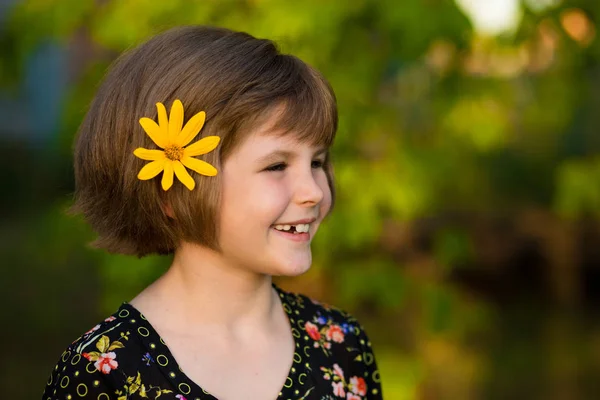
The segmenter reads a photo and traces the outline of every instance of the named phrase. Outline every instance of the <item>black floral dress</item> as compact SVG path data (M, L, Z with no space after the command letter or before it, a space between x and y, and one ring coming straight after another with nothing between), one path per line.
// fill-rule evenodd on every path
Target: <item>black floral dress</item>
M141 313L128 303L123 303L116 312L72 343L61 355L48 380L42 399L77 399L82 398L104 400L114 399L211 400L217 399L189 379L179 367L167 345ZM360 325L353 317L342 311L317 302L305 296L286 292L273 285L279 294L290 323L296 347L292 366L277 399L356 400L371 400L382 399L380 378L369 339Z

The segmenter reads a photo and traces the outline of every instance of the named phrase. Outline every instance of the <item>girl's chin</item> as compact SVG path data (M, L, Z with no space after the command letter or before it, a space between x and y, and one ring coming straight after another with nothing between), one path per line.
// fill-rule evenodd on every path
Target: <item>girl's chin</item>
M282 266L278 266L275 275L280 276L292 277L304 274L309 270L311 266L309 262L305 264L290 265Z

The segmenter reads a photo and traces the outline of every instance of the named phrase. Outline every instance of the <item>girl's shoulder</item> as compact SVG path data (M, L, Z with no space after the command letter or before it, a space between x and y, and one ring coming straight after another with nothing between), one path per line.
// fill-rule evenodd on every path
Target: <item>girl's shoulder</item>
M316 398L332 398L331 395L354 400L381 399L382 395L379 372L370 341L363 327L353 315L340 308L313 299L303 294L288 292L278 289L285 310L289 316L293 334L296 341L298 361L306 362L306 369L314 380L316 387L324 389Z
M352 314L338 307L314 299L301 293L289 292L276 288L282 299L282 304L290 319L293 332L296 328L305 339L312 338L315 347L321 347L325 350L331 349L334 344L342 344L356 348L365 349L370 348L371 344L362 325Z
M120 307L112 314L98 323L80 336L70 344L63 354L79 354L85 358L94 358L93 354L96 352L105 353L120 348L126 348L125 343L129 342L132 336L136 334L143 316L138 313L134 314L131 306L127 303L122 303Z
M84 333L67 347L60 356L49 377L44 393L44 398L69 398L91 396L95 398L109 398L131 392L133 386L141 386L139 372L141 364L151 361L150 354L141 341L140 337L151 332L145 328L143 316L127 303L123 303L116 312L106 318ZM155 391L161 392L162 388L158 387Z
M323 324L327 322L346 326L350 329L352 327L360 327L360 323L353 315L341 308L315 299L301 293L289 292L276 287L276 288L282 299L284 309L289 307L292 311L292 313L307 320L314 321Z

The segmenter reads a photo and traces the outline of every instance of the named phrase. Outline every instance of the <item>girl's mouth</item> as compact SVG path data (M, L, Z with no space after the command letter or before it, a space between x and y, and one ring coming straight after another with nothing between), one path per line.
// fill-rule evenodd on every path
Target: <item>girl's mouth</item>
M303 242L310 240L310 232L298 232L295 228L295 226L291 226L289 230L281 230L277 229L273 226L270 228L275 231L279 235L284 238L294 241Z

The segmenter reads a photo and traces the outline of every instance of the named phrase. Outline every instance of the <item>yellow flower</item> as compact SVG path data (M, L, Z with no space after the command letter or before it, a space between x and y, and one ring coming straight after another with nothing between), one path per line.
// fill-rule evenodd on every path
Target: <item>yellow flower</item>
M145 117L141 118L139 122L145 131L155 144L163 150L151 150L143 148L138 148L132 153L138 158L152 161L144 166L139 172L137 177L141 180L151 179L163 172L161 184L164 191L168 190L173 185L173 173L190 190L194 189L196 183L187 171L186 167L200 174L208 176L215 176L218 172L212 165L204 161L194 158L194 156L205 154L215 149L221 138L217 136L210 136L203 138L189 146L187 146L198 134L204 125L206 114L202 111L196 114L183 126L184 109L180 100L175 100L170 111L170 115L168 119L165 106L160 102L156 104L158 112L158 124L152 119Z

